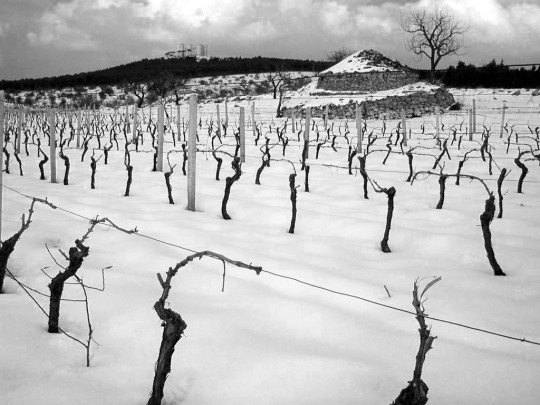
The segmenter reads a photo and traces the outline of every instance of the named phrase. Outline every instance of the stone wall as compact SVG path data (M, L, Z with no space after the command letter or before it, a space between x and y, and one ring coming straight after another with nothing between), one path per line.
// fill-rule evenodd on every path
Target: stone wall
M390 71L376 72L356 73L339 73L335 74L331 73L322 75L318 78L317 88L332 91L353 91L370 93L397 88L418 82L419 78L418 74L411 71Z
M364 111L366 119L396 119L401 117L401 111L404 110L407 118L418 117L427 114L431 114L435 113L435 106L444 109L455 103L452 93L444 89L440 88L432 92L417 92L401 96L392 96L376 100L366 100L360 103L360 109ZM340 105L328 104L328 111L329 119L339 118L343 119L346 118L351 119L355 118L356 110L356 101L351 99L347 104ZM326 106L311 107L311 113L312 117L324 117ZM300 116L305 117L305 110L301 107L295 107L295 116ZM291 113L291 108L282 108L282 112L284 116L290 117Z

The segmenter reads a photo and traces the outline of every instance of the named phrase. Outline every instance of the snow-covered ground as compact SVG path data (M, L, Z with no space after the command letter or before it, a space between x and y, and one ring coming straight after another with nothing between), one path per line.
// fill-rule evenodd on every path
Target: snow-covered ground
M525 162L529 168L522 195L515 192L520 171L513 162L519 147L512 144L507 155L505 143L511 130L520 134L520 144L536 145L530 130L540 125L540 99L523 90L519 97L506 91L474 90L454 92L457 99L469 108L475 96L479 123L490 129L495 164L492 176L477 152L465 163L462 173L480 176L494 192L500 168L512 169L504 184L504 217L491 223L496 256L507 277L495 277L486 258L479 219L487 194L479 182L448 180L444 208L435 210L440 188L435 176L407 183L407 159L396 146L384 166L387 139L375 141L367 158L367 172L380 186L397 188L388 255L380 251L387 210L387 196L370 191L366 201L356 159L352 176L346 172L348 147L345 137L338 135L336 153L327 142L315 160L315 143L310 150L310 193L303 191L304 173L300 171L301 145L288 122L286 157L294 162L298 175L298 214L295 234L288 233L291 210L288 161L273 161L262 173L260 186L253 182L262 157L249 128L243 175L232 187L228 210L233 220L224 221L220 210L226 176L232 175L231 158L225 154L220 182L215 180L216 163L210 153L197 153L197 212L187 211L186 177L182 175L182 153L170 154L171 163L177 165L171 178L175 205L168 203L163 173L152 172L150 137L145 130L144 153L130 153L134 171L130 197L124 197L126 178L123 145L110 151L109 164L99 159L95 190L90 189L90 153L81 161L81 151L72 147L64 152L71 158L70 185L62 186L63 162L57 159L59 184L39 180L36 146L29 146L30 157L21 154L24 176L20 176L9 144L11 175L4 174L4 184L24 194L49 199L58 209L37 205L32 224L19 241L8 266L20 281L46 294L49 280L40 268L53 275L59 270L45 248L46 244L60 263L65 262L58 250L66 252L90 225L82 217L107 217L123 229L137 228L140 235L128 235L104 226L96 228L87 241L90 251L79 273L88 285L101 285L101 269L107 266L105 292L88 290L95 342L91 350L91 368L85 367L85 349L63 335L48 334L46 317L15 282L7 278L0 300L0 384L2 405L64 404L146 404L163 329L152 305L162 295L157 276L192 253L175 245L195 251L212 250L230 258L264 267L261 274L227 265L225 290L221 293L223 265L209 257L189 264L175 277L168 304L188 322L186 333L176 349L163 403L172 404L390 404L411 378L419 340L417 320L411 315L272 275L278 274L406 310L413 310L411 293L415 279L442 275L442 280L427 293L426 312L431 316L511 336L540 342L540 252L540 184L538 160ZM429 321L436 340L426 359L423 379L429 387L429 403L441 405L468 404L537 404L540 398L540 347L441 322ZM441 136L450 137L452 126L464 139L449 146L451 160L444 156L445 173L454 173L464 152L480 146L480 133L471 143L465 135L466 110L443 114ZM16 232L31 200L4 187L2 240ZM408 146L422 145L416 152L438 155L433 116L407 121L413 135ZM59 326L85 340L88 327L83 303L63 302ZM256 99L256 116L271 144L277 142L275 127L285 121L274 118L276 99ZM215 117L215 104L201 104L200 150L208 148L206 124ZM230 126L223 150L234 153L233 127L245 102L229 103ZM354 121L335 121L334 133L349 127L348 139L356 145ZM414 155L415 170L431 170L434 157ZM507 132L499 139L502 100L506 100ZM65 298L81 298L80 286L66 286ZM367 121L368 131L381 136L382 121ZM273 159L283 159L281 144L271 150ZM395 130L398 121L388 121L386 135ZM36 300L47 309L47 298L33 293ZM174 148L167 132L165 151ZM187 105L182 106L181 115L187 118Z
M345 58L336 64L322 72L320 74L335 73L333 74L350 73L361 73L379 71L398 71L404 67L397 61L388 58L376 51L368 49L355 52Z

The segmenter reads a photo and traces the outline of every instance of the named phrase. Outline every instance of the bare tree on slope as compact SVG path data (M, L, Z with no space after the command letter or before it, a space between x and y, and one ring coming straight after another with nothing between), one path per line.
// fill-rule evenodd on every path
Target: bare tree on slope
M426 56L430 61L431 82L433 83L435 79L435 70L442 58L452 54L457 55L460 50L464 47L463 36L469 29L469 24L466 25L455 17L448 9L436 6L433 11L427 12L424 10L412 9L406 17L401 16L400 21L402 28L408 35L406 45L406 49L421 57Z

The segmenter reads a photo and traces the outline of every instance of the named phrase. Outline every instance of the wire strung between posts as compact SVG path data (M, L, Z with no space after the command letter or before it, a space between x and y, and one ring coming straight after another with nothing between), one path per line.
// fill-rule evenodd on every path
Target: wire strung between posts
M337 295L346 297L358 300L389 309L415 316L418 314L408 310L372 300L356 295L336 290L308 282L300 279L266 270L262 269L261 272L280 278L296 282L303 285ZM425 314L425 318L438 322L444 323L464 328L499 337L530 344L540 346L540 342L533 341L525 338L520 338L468 325L431 316ZM198 251L169 242L137 232L132 234L166 245L194 253ZM91 221L94 220L65 209L60 208L56 205L57 209L86 220ZM35 198L25 194L6 185L2 186L16 193L29 199ZM220 259L210 256L208 257L220 261ZM104 222L102 225L111 226Z
M176 244L160 240L148 235L145 235L138 232L132 233L138 236L158 242L167 245L181 249L185 250L192 253L196 253L197 251L187 248L181 246ZM58 210L65 212L69 214L80 218L88 221L92 221L96 218L90 218L72 211L63 208L59 206L56 206ZM28 199L32 200L35 198L25 194L13 188L6 185L2 184L2 186ZM105 225L103 226L113 227L109 224L105 223L101 223L98 225Z
M287 279L314 288L329 292L337 295L344 296L370 303L375 305L405 313L416 316L417 314L414 312L368 299L357 295L346 293L311 283L292 277L283 275L266 270L264 269L260 272L269 274L277 277ZM540 342L531 341L525 338L519 338L487 330L480 328L474 327L456 322L446 320L428 315L424 315L425 318L435 321L465 328L509 339L540 346Z

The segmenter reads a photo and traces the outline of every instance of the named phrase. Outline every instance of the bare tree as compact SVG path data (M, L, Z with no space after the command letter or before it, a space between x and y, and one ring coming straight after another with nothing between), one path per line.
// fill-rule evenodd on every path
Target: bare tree
M148 84L148 91L153 94L159 99L165 100L169 94L171 90L170 79L171 76L167 74L159 74L154 77Z
M279 100L277 108L276 117L278 118L282 117L283 113L282 114L281 107L283 102L284 96L286 91L292 89L294 81L290 73L281 73L280 78L280 83L275 88L274 93L275 95L276 89L279 91Z
M186 93L186 86L188 79L185 77L168 73L164 73L156 76L148 85L148 90L157 96L157 97L165 100L168 96L174 95L176 100L176 105L179 105L182 95Z
M406 49L421 57L426 56L430 61L431 82L434 83L434 73L437 66L442 58L452 54L457 55L460 49L464 48L463 35L468 31L469 26L464 24L445 8L437 7L431 12L427 12L423 10L412 9L407 17L401 16L400 20L403 30L409 35L406 44Z
M337 63L341 61L353 53L355 52L349 48L343 47L342 48L335 50L331 52L327 55L327 59L328 61Z
M148 84L141 81L131 80L123 82L121 86L123 90L126 94L131 92L137 99L137 108L141 108L148 90Z
M284 66L275 66L272 72L268 72L265 76L267 82L272 86L273 92L273 98L276 99L278 92L285 81L290 80L290 73L285 72Z
M179 76L171 76L169 84L170 84L170 90L175 97L175 101L176 105L179 105L181 100L182 96L188 93L187 84L189 80L187 77Z

